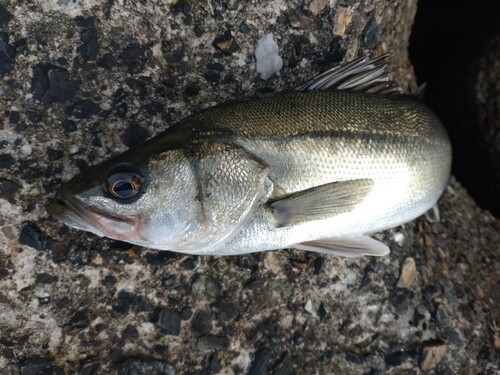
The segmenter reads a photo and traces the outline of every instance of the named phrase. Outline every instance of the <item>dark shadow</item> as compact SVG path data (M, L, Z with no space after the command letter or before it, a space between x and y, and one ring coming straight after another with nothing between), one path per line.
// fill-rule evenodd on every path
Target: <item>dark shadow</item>
M452 172L466 188L480 206L491 211L496 217L500 216L500 165L496 165L488 155L488 143L485 133L481 131L478 115L477 101L474 86L478 71L478 60L489 44L500 32L500 0L467 1L419 0L417 14L410 41L410 55L419 83L427 82L425 100L434 110L445 124L453 145L453 167Z

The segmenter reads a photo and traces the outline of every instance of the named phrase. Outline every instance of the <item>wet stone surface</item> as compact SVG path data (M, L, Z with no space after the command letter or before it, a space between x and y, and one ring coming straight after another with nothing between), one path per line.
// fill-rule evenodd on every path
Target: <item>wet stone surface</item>
M113 374L252 374L339 373L380 374L390 372L480 373L493 374L499 370L499 222L477 206L453 178L439 203L442 220L436 223L423 218L375 236L392 247L389 257L348 259L289 250L232 257L201 257L149 250L70 229L48 216L45 207L61 183L82 170L163 130L186 115L215 104L294 87L316 73L364 53L393 52L390 61L398 84L405 93L416 87L405 48L416 7L414 0L397 5L376 0L334 2L322 1L223 1L212 4L187 1L96 2L46 1L0 3L0 281L0 374L108 373ZM284 67L265 82L257 75L254 55L257 39L272 32Z

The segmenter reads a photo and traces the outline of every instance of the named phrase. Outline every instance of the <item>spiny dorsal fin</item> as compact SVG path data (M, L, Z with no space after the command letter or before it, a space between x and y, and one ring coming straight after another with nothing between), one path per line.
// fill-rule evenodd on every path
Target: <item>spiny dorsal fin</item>
M385 61L389 54L385 54L373 59L366 56L357 59L343 66L338 66L330 69L314 77L302 85L296 88L297 91L305 91L328 90L335 89L340 90L359 91L371 93L386 94L395 92L394 84L386 70L387 66Z
M413 94L414 95L418 97L423 100L426 88L427 83L426 82L420 85L419 85Z

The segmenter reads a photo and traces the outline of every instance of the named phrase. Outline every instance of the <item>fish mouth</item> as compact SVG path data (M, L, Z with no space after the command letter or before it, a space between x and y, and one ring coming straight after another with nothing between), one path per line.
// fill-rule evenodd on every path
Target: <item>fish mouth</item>
M139 221L137 216L127 216L114 213L110 213L104 210L86 205L75 197L71 196L64 196L50 203L47 207L49 214L67 225L76 229L87 231L102 237L108 237L123 241L127 241L131 237L139 233Z

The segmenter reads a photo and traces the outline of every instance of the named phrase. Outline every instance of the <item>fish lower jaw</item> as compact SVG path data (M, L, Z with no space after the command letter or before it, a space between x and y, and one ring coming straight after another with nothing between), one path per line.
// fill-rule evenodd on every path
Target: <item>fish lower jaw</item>
M100 237L105 237L106 235L101 231L91 225L78 214L77 211L73 210L61 200L59 200L50 203L47 207L47 211L48 211L50 215L61 221L68 226L75 229L80 230L86 231L94 234Z
M140 219L138 216L128 217L120 215L113 215L101 210L85 206L76 198L71 197L66 199L60 199L50 204L47 208L50 214L72 228L89 232L101 237L107 237L122 241L133 242L131 239L140 238Z

